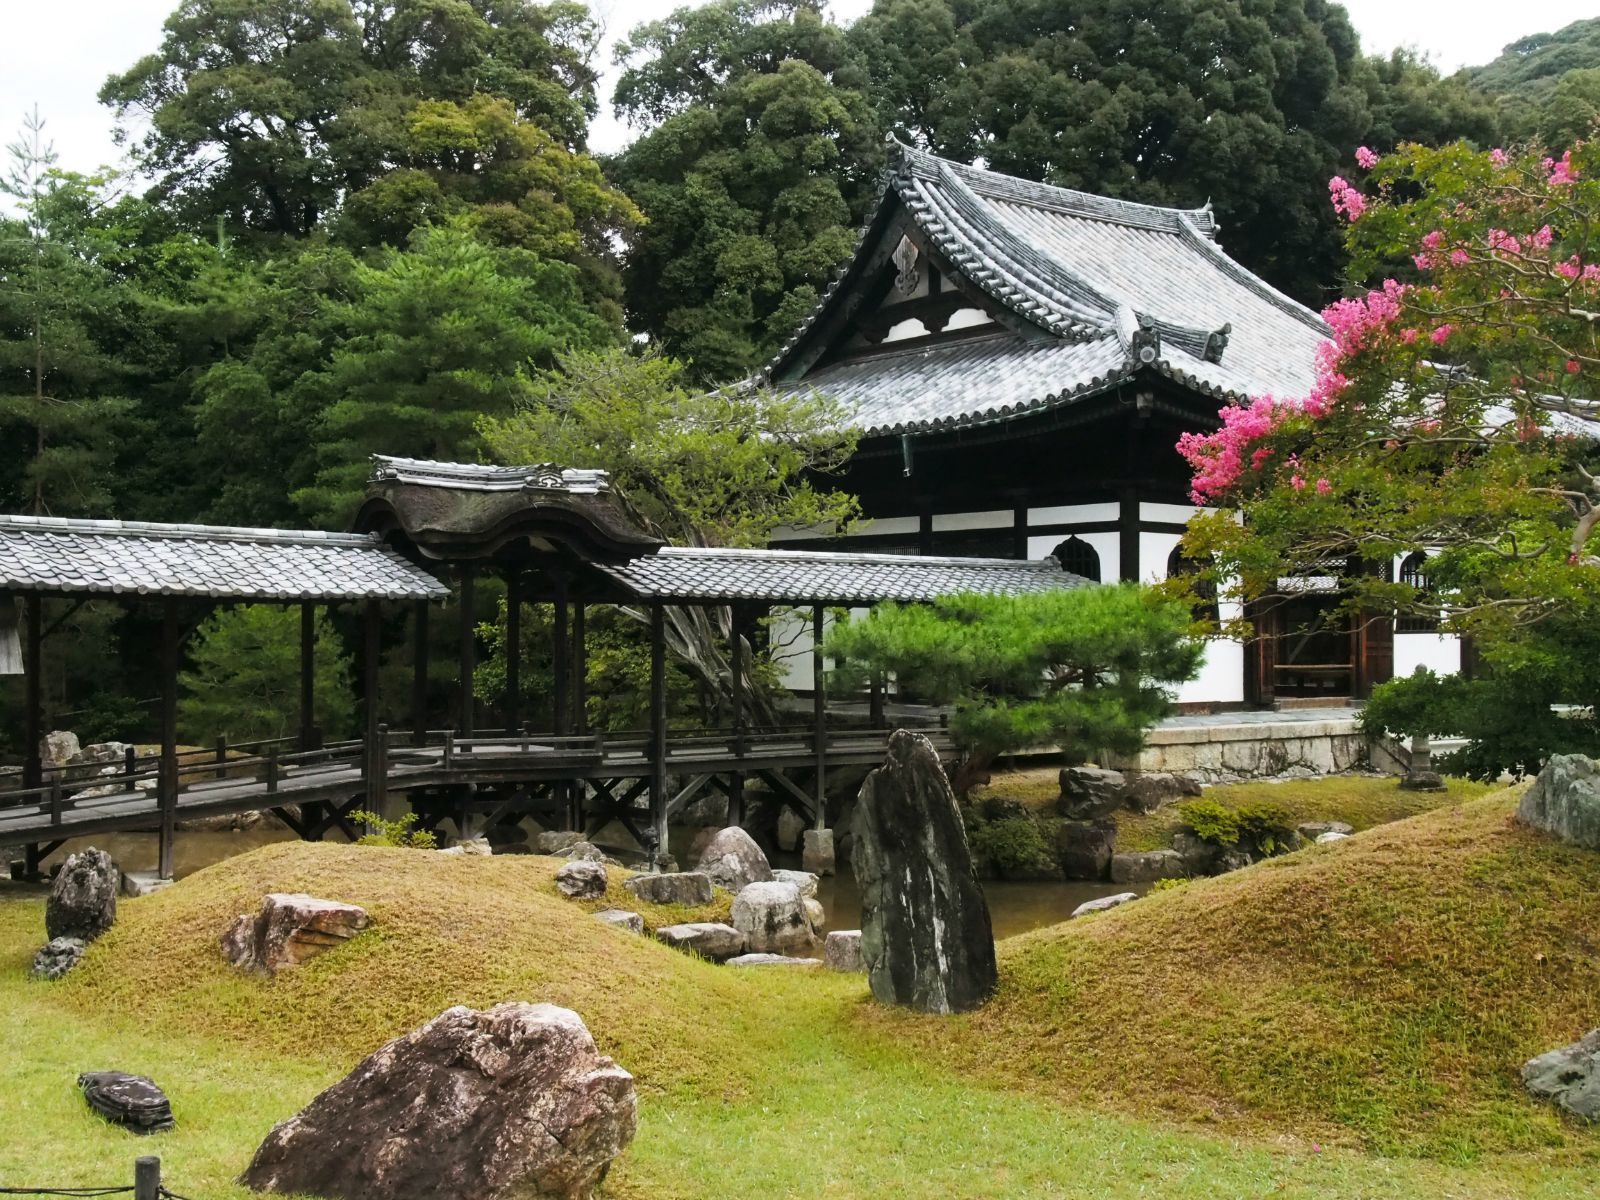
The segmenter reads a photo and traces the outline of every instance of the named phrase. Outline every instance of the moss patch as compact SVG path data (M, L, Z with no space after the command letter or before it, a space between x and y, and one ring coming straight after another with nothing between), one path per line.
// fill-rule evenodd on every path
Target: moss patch
M977 1077L1079 1102L1094 1098L1134 1111L1365 1145L1371 1149L1465 1160L1484 1153L1575 1144L1600 1153L1600 1131L1574 1128L1524 1095L1517 1074L1523 1061L1600 1024L1600 858L1512 824L1515 790L1371 830L1354 838L1149 896L1092 920L1052 927L1001 943L1001 993L984 1011L938 1024L863 1006L861 1024Z

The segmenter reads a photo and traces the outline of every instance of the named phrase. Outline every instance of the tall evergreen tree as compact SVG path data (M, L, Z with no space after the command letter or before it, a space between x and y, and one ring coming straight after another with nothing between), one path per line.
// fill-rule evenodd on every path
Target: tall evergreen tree
M638 203L648 221L629 237L627 304L632 324L687 361L702 380L727 380L755 367L812 307L834 268L847 257L875 185L881 150L864 87L866 80L840 29L826 18L817 0L717 0L636 29L617 51L626 68L615 91L617 111L647 131L614 162L613 177Z

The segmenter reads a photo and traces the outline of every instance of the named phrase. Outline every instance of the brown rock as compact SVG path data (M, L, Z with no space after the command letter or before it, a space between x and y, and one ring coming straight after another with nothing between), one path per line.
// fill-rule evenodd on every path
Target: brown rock
M237 967L273 974L280 970L295 967L332 947L341 944L371 924L368 914L358 906L291 893L275 893L266 895L257 915L241 914L220 938L224 954Z
M353 1200L496 1200L529 1197L587 1200L614 1160L631 1141L637 1128L637 1101L632 1076L599 1052L578 1014L549 1004L505 1003L483 1012L458 1006L373 1053L349 1074L267 1135L241 1179L249 1188Z

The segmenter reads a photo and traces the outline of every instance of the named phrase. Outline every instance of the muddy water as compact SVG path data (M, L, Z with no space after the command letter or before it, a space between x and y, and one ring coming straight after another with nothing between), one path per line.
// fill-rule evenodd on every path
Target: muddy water
M1001 939L1063 921L1083 902L1127 890L1143 891L1142 885L1125 886L1106 883L1051 881L1023 882L985 881L983 887L990 909L995 938ZM245 831L179 831L174 846L175 873L180 878L200 869L265 845L292 839L294 835L274 822L265 822ZM122 833L70 840L45 861L46 871L73 852L91 846L107 851L126 872L153 871L157 865L157 837L152 833ZM825 930L860 928L861 895L847 864L842 864L840 875L820 880L818 898L826 913ZM800 869L799 855L779 855L774 866ZM688 844L678 848L681 860ZM696 831L685 831L685 842Z

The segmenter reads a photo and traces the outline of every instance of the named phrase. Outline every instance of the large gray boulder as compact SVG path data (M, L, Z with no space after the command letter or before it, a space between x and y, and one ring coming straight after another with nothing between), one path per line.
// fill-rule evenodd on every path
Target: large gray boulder
M768 881L751 883L740 890L732 905L731 924L743 934L750 952L780 954L809 949L814 943L813 925L804 898L796 885L788 882Z
M633 1139L637 1125L637 1100L632 1076L599 1051L578 1014L553 1005L516 1002L481 1011L457 1006L373 1053L345 1077L268 1135L241 1178L251 1189L353 1200L496 1200L526 1196L581 1200L591 1196L612 1162Z
M1126 781L1123 773L1113 770L1079 766L1063 768L1059 775L1060 791L1059 812L1070 820L1093 820L1109 816L1122 806L1125 793Z
M605 894L608 883L608 871L603 863L584 860L570 862L558 870L555 876L556 887L566 897L576 899L595 899Z
M1553 1102L1568 1113L1590 1120L1600 1120L1600 1029L1595 1029L1577 1042L1531 1059L1522 1068L1522 1081L1533 1095Z
M1062 822L1057 826L1056 839L1057 857L1063 877L1070 880L1101 880L1107 878L1114 853L1117 828L1114 820L1103 819L1091 822Z
M109 854L97 849L89 848L70 855L62 866L54 881L47 901L45 917L47 937L52 940L65 936L91 942L111 927L116 918L116 905L121 873Z
M82 751L78 736L72 731L55 730L48 732L41 737L39 744L39 752L42 765L46 768L62 768L76 755Z
M1575 755L1553 755L1519 804L1517 816L1521 822L1554 835L1564 841L1587 849L1600 850L1600 767L1589 757Z
M926 738L898 729L889 740L887 759L863 783L854 818L853 866L862 894L862 950L874 996L882 1002L904 1004L925 1012L948 1013L976 1008L995 990L997 974L991 917L973 866L960 812L936 751Z
M712 882L707 875L698 872L668 873L634 875L624 882L623 887L639 899L649 903L694 906L709 904L713 898Z
M1185 860L1177 850L1164 849L1155 851L1120 853L1113 856L1111 864L1110 877L1113 882L1120 883L1149 882L1170 878L1184 878L1186 874Z
M1142 813L1152 813L1186 798L1196 797L1202 794L1202 786L1188 777L1162 772L1141 772L1128 777L1122 800L1128 809Z
M371 924L369 915L359 906L297 893L271 893L264 896L257 914L240 914L221 936L221 947L226 958L237 967L270 975L298 966L355 936Z
M862 972L866 970L861 947L862 935L860 930L832 931L827 934L824 945L825 963L833 970L843 972Z
M736 825L720 829L705 846L694 868L709 877L713 883L735 893L752 883L770 881L773 877L772 869L764 853L748 832Z

